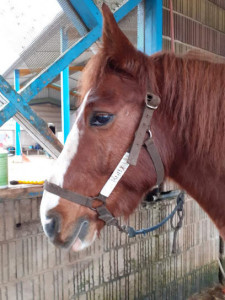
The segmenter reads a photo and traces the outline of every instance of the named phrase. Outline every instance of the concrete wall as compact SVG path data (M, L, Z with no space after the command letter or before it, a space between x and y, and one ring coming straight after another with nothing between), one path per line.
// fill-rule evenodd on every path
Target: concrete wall
M173 232L169 222L162 228L146 236L130 239L113 228L109 227L104 229L100 238L90 248L79 253L73 253L58 249L49 243L43 233L39 220L40 189L26 191L19 189L1 191L0 198L0 300L36 300L98 299L161 299L182 300L186 299L195 292L218 281L218 269L217 258L219 254L219 235L207 216L191 198L186 197L184 226L178 234L176 255L171 254ZM164 200L166 201L141 206L129 220L130 224L138 228L155 224L171 212L175 204L175 200Z

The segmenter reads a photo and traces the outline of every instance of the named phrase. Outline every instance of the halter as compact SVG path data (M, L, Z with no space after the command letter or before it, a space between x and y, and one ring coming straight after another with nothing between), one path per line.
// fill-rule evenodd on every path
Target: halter
M45 181L44 188L46 191L77 204L87 207L98 214L98 218L106 223L106 225L115 225L120 231L125 232L130 236L134 236L134 232L131 232L130 228L126 226L120 226L117 220L106 207L106 201L130 165L136 165L142 147L144 146L148 152L152 160L156 173L156 185L159 186L162 182L164 178L164 169L162 161L157 149L154 143L150 129L150 125L153 114L160 104L160 98L152 93L147 93L145 100L145 106L139 126L135 134L135 137L130 151L125 153L118 165L100 192L98 196L94 197L90 197L82 195L60 187L55 184ZM102 201L102 205L94 208L92 203L96 200ZM146 133L150 133L148 139L144 141Z

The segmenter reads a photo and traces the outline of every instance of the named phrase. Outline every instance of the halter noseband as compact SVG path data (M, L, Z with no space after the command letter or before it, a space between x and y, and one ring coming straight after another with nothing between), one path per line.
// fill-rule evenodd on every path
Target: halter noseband
M117 219L113 216L106 206L106 201L130 165L136 165L140 152L142 147L145 146L152 160L157 175L156 186L163 182L164 176L164 169L162 161L157 149L154 144L151 132L149 128L154 111L158 108L160 101L159 97L151 93L147 93L145 101L146 105L138 128L135 134L135 136L130 152L126 152L114 171L102 189L98 196L94 197L83 196L79 194L60 187L52 183L45 181L44 188L46 191L56 195L70 201L89 208L94 211L98 214L98 218L104 221L108 225L112 225L116 226L119 230L128 233L124 226L120 226ZM96 200L102 201L102 205L95 208L93 207L93 203ZM149 134L149 138L145 141L144 141L147 131Z

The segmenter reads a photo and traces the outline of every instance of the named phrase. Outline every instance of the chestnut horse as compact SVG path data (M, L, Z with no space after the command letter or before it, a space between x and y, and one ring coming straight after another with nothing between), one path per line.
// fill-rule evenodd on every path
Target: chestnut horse
M170 178L176 182L192 196L208 214L216 225L222 237L225 238L225 119L225 65L193 53L182 56L161 52L149 57L136 50L119 28L107 5L103 5L103 43L98 53L90 59L83 73L81 83L81 104L74 124L64 148L56 162L55 167L47 181L60 187L87 197L96 197L120 161L124 154L131 146L145 106L145 97L148 89L162 100L154 114L151 121L151 130L153 139L164 166L165 177ZM75 251L82 250L93 242L105 224L97 215L96 211L45 190L40 208L42 225L46 234L54 244L63 247L71 247ZM128 217L138 205L142 198L156 183L156 172L152 160L145 148L142 146L136 166L130 166L106 201L106 206L112 215ZM102 203L95 198L93 206L98 208Z

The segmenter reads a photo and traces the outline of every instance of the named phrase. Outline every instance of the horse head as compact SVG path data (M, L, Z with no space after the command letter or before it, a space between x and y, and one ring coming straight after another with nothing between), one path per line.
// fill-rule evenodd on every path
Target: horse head
M210 216L220 230L221 235L225 238L225 206L222 202L225 178L224 164L220 163L221 159L225 160L225 152L220 152L225 146L224 124L225 114L225 69L224 64L214 63L193 55L176 56L172 53L160 53L149 57L136 50L119 28L109 8L103 4L103 43L97 54L92 57L83 71L80 88L80 104L74 124L62 152L56 162L44 191L40 210L43 229L53 243L61 247L72 247L74 251L79 251L92 244L98 234L110 218L121 216L129 217L143 197L157 182L157 174L154 161L139 141L140 150L136 164L131 165L123 164L127 152L131 151L136 132L142 122L146 104L146 95L149 91L161 99L161 103L154 113L150 123L143 125L149 127L166 176L177 182L193 196ZM123 169L122 176L113 189L108 183L117 168ZM143 142L148 138L148 132L143 132ZM211 199L213 195L213 207Z
M83 72L81 83L81 104L77 112L76 120L66 142L64 149L55 163L55 167L47 181L63 188L89 197L96 197L110 176L125 153L131 145L144 108L147 85L147 69L148 59L144 54L136 50L119 28L111 12L107 6L103 5L103 16L104 20L103 31L103 44L98 54L89 61ZM95 211L75 203L70 202L66 199L44 190L41 206L41 220L45 232L55 244L64 247L73 246L74 251L80 250L91 244L105 224L98 216ZM156 181L156 175L151 161L145 149L143 148L138 159L137 165L129 168L107 200L106 206L113 216L129 216L136 207L142 197ZM101 203L97 198L93 203L93 208L100 207Z

